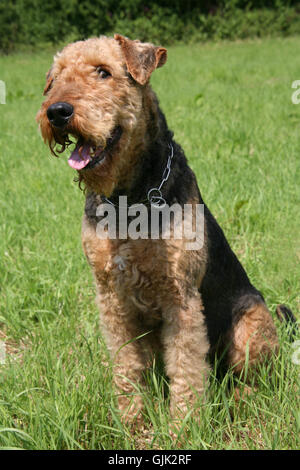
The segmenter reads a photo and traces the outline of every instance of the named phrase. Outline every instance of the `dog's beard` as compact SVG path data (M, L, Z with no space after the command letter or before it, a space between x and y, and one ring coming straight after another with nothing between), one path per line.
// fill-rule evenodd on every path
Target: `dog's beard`
M100 145L72 130L70 133L59 133L56 129L52 128L52 135L49 141L49 147L54 155L62 154L66 149L72 145L76 145L71 154L68 160L68 164L74 169L78 171L82 170L86 168L90 169L104 161L106 158L108 153L112 153L114 147L119 141L122 134L122 130L120 126L116 126L107 139L102 139Z
M51 129L47 129L47 135L43 135L44 139L44 141L48 141L48 144L52 154L57 157L65 151L67 147L69 147L73 143L71 139L69 138L68 134L64 134L64 135L60 133L53 128L49 128Z

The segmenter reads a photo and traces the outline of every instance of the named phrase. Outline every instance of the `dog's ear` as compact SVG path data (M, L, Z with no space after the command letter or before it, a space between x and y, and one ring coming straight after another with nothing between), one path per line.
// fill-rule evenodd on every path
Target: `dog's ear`
M46 75L46 81L47 79L46 84L43 92L43 96L44 94L45 96L50 89L52 85L53 79L51 74L52 68L50 68Z
M149 43L143 43L137 40L134 41L115 33L114 39L118 41L122 49L128 70L135 81L144 86L149 80L152 73L155 69L164 65L167 59L167 49L160 47L156 47Z

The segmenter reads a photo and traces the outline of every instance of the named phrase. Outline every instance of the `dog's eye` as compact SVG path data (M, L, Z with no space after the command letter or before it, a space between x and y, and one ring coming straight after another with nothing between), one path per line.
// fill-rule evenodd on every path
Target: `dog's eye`
M101 79L105 79L111 76L111 74L106 70L100 66L96 69L98 73L98 74Z

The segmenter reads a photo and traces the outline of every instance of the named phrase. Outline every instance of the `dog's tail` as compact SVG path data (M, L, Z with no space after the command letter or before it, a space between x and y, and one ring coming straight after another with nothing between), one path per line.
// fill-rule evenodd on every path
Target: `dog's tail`
M287 306L281 304L276 307L276 314L280 322L285 322L287 325L289 332L289 336L291 341L293 341L295 337L299 334L299 329L296 318L292 312Z

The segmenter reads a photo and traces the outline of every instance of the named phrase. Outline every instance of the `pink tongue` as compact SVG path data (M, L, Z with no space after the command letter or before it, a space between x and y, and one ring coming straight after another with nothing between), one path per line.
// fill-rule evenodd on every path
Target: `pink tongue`
M68 164L74 169L79 170L83 169L91 160L92 159L90 155L90 146L87 142L83 145L77 144L76 147L72 153L68 160ZM81 152L79 152L80 147L82 147Z

